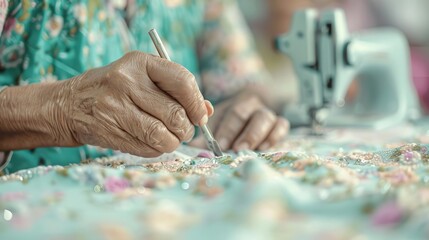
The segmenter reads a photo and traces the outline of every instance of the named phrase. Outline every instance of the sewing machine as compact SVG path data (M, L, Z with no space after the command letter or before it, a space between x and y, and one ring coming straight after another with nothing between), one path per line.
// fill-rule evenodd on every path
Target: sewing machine
M418 98L411 79L409 50L407 42L403 35L395 29L388 28L376 29L352 35L348 32L346 19L342 10L336 9L323 12L319 15L317 11L312 9L307 9L294 13L292 24L289 32L280 36L276 40L276 46L279 51L286 54L291 58L299 81L300 97L299 104L285 108L285 116L291 121L292 125L310 125L314 128L321 125L384 128L411 119L419 118L421 112ZM350 103L344 100L352 80L357 80L357 95L354 101Z

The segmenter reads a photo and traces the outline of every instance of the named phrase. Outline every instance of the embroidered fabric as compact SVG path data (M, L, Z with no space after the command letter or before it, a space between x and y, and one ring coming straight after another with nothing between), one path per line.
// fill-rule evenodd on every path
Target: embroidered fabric
M230 238L242 234L258 239L275 239L284 237L299 238L315 236L338 239L351 238L394 238L413 239L426 238L429 225L429 176L429 144L421 142L369 150L366 145L342 144L341 148L312 139L291 139L282 144L288 148L265 153L243 152L218 158L195 157L200 153L198 149L183 147L177 152L164 156L160 159L146 159L124 154L66 167L55 166L39 167L0 177L0 205L8 212L4 236L36 237L56 236L66 238L83 237L92 238L109 235L114 232L118 238L167 238L171 237L197 239L203 236L218 236L220 230L225 238ZM55 223L56 229L50 228Z

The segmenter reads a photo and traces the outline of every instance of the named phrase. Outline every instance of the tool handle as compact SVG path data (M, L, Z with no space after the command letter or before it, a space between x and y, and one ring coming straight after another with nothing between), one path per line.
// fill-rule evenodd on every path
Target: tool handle
M160 37L157 32L156 29L152 29L148 32L155 46L155 47L161 58L164 58L170 61L172 61L171 60L160 38Z

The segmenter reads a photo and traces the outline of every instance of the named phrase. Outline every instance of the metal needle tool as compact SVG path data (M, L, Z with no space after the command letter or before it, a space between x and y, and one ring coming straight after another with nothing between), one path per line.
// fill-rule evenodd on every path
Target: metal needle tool
M222 152L218 143L214 138L210 130L207 125L204 125L200 127L206 140L209 149L213 152L215 156L220 157L218 156L223 156L223 152ZM152 29L148 32L152 40L152 41L156 48L160 56L161 57L171 61L171 60L159 36L156 30L157 29Z

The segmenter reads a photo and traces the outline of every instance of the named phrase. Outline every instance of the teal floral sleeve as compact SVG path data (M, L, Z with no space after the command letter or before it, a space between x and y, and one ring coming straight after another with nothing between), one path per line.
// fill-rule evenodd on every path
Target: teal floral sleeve
M172 60L173 61L181 64L194 74L199 81L199 66L196 48L196 39L201 31L204 13L204 0L160 0L154 1L142 0L129 1L125 12L129 30L133 37L135 44L135 49L145 52L158 55L149 37L148 32L151 28L156 28Z
M88 69L106 65L122 56L126 52L134 46L127 45L130 34L123 31L127 25L121 15L122 11L121 6L110 1L98 0L87 1L83 0L59 1L51 0L32 0L12 1L0 1L0 23L3 23L0 40L0 86L10 86L34 84L64 80L80 74ZM112 151L90 146L84 146L75 148L66 148L52 147L15 151L12 160L4 171L11 172L40 165L45 165L78 163L85 159L111 155Z
M0 0L0 29L4 29L3 28L5 21L7 13L8 5L8 1L6 0ZM0 37L1 35L1 30L0 32Z

